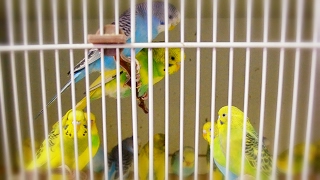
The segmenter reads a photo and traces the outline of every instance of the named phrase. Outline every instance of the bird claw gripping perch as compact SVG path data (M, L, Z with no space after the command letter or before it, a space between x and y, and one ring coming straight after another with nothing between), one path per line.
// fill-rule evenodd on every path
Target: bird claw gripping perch
M132 58L124 56L121 52L120 57L120 64L126 71L128 75L127 76L127 80L125 84L129 86L130 88L131 86L131 59ZM140 64L138 60L134 59L136 63L136 87L137 91L139 89L141 85L140 72Z
M144 111L145 114L148 114L148 109L144 101L148 98L148 96L147 91L143 96L139 97L138 96L138 91L137 93L137 99L139 100L139 104L138 104L140 108Z
M88 37L88 42L95 44L125 44L126 42L126 36L123 31L119 28L119 34L116 34L115 29L115 25L109 24L105 25L103 31L104 31L102 35L100 34L100 30L97 31L96 34L89 34ZM141 107L145 113L148 113L148 109L145 104L144 101L146 96L147 97L146 93L141 97L139 97L139 90L141 85L140 72L140 66L139 62L135 59L136 65L136 87L137 91L136 96L139 101L139 107ZM131 58L126 56L121 53L123 49L119 49L120 51L120 65L127 73L127 80L126 85L130 86L131 88ZM112 49L108 48L104 50L104 55L113 56L115 57L117 55L116 50L115 48Z
M139 98L139 93L140 89L142 82L141 84L140 73L140 67L139 60L138 62L135 58L136 66L136 97L139 102L138 104L141 109L147 114L148 113L148 109L145 104L144 102L148 97L148 96L147 92L140 97ZM127 78L128 79L126 83L130 88L131 86L131 70L129 69L131 66L131 58L129 58L125 56L121 53L120 58L123 60L120 60L120 64L123 63L122 66L126 70L129 75Z

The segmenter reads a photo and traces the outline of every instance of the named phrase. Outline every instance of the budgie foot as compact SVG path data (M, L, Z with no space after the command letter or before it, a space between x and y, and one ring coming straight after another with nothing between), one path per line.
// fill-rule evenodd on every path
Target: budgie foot
M131 58L129 57L124 56L126 55L120 54L120 63L121 67L125 69L127 73L128 74L126 83L124 84L127 84L130 88L131 86ZM136 87L137 89L140 88L141 84L140 73L140 66L139 62L135 59L136 65Z
M144 101L144 97L143 99L144 95L143 97L138 97L137 99L139 100L139 104L138 104L140 108L143 108L141 109L145 112L144 113L148 114L148 107L147 109L146 105Z
M85 172L79 171L79 176L77 179L76 172L77 171L73 171L71 175L70 174L69 179L73 180L73 179L88 180L89 178L87 174Z

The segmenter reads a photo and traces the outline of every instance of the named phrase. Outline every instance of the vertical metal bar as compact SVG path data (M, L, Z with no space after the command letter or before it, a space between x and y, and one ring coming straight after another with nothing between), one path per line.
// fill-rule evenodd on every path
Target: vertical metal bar
M28 24L26 17L27 17L26 6L26 1L20 1L20 7L22 23L23 39L23 44L26 46L28 43L27 30L27 22ZM20 162L21 167L24 165L25 159L24 160L22 149L23 151L21 132L21 126L20 121L17 121L19 119L16 119L16 130L18 143L18 151ZM24 51L25 67L26 79L26 83L30 85L29 66L29 62L28 51ZM23 168L20 169L23 177L21 178L25 179L25 169ZM35 151L36 150L32 148L32 144L34 144L34 138L29 140L31 141L31 149L34 153ZM29 113L33 114L32 113L32 105L30 106L28 106ZM27 92L27 97L28 101L31 100L31 95L30 93L28 94ZM30 92L30 88L25 91ZM28 86L27 84L27 88L29 88L32 86ZM32 133L34 132L32 129ZM36 157L34 156L33 156L34 158Z
M120 57L119 59L120 53L119 48L117 48L116 51L116 71L117 77L116 75L117 87L117 114L118 140L118 144L119 162L119 178L122 179L124 178L123 173L123 165L122 167L123 162L122 145L122 133L121 129L122 125L121 120L121 96L120 91L121 93L120 84ZM115 18L116 34L120 33L119 32L119 2L116 0L115 3Z
M48 140L49 133L48 126L48 117L46 105L46 84L45 79L44 60L44 54L43 50L40 50L39 54L40 60L40 68L41 84L42 98L42 102L44 118L44 129L45 139ZM38 24L38 33L39 45L43 45L43 27L42 8L42 2L41 0L37 0L36 3L37 18ZM49 179L51 179L52 171L51 173L50 160L50 154L48 153L46 154L47 162L47 173ZM48 149L49 149L49 145L47 142L46 147Z
M180 76L180 135L179 140L180 138L180 143L179 150L180 148L179 157L179 164L183 164L183 152L182 150L184 146L183 140L184 140L184 96L184 70L185 64L184 60L181 61ZM181 11L180 34L180 39L181 43L184 43L184 38L185 34L184 30L185 26L185 0L181 0L180 3L181 7ZM183 175L182 177L183 170L183 166L179 166L179 171L180 177L179 175L179 180L183 180ZM181 59L185 58L184 57L184 48L181 48Z
M5 170L7 177L9 180L12 176L12 168L10 151L8 138L6 118L5 103L4 98L1 98L1 103L2 119L4 150L5 156L4 154L5 162L5 166L6 164ZM11 46L14 45L14 37L13 12L12 1L10 0L6 0L6 8L7 26L7 30L9 38L9 43ZM16 86L16 80L15 76L16 76L15 68L11 71L12 76L14 98L17 98L16 94L17 94L15 86ZM13 51L10 52L11 67L15 67L15 64L13 65L15 62L15 55ZM2 88L1 92L1 96L4 97L3 90L3 75L1 72L1 88ZM17 121L20 116L17 114L17 110L19 114L19 109L15 108L15 118ZM1 69L3 67L2 62L2 60L0 60L1 66L0 65ZM14 102L15 106L17 106L17 102L14 100Z
M89 160L90 158L89 165L90 179L94 179L93 169L92 158L92 138L91 119L91 111L90 96L89 83L90 85L89 74L88 54L88 49L85 49L85 54L84 52L85 60L85 71L86 75L85 77L86 95L86 99L90 99L86 102L87 104L87 116L88 136L88 144ZM87 44L87 36L88 32L87 27L88 27L87 12L87 0L82 0L83 21L83 34L84 44ZM102 66L103 66L102 62L101 65Z
M10 148L8 136L7 125L7 119L5 101L4 88L4 84L3 79L4 81L3 70L3 61L0 53L0 70L1 68L0 75L0 102L1 112L2 130L2 134L3 144L4 154L5 172L7 179L12 179L12 166L11 161ZM9 2L7 0L7 6ZM10 53L13 54L13 52ZM7 10L10 11L12 10Z
M153 179L154 178L153 173L153 160L154 162L153 156L154 152L153 151L154 144L153 139L153 132L154 134L153 125L154 127L153 116L154 113L153 106L153 65L152 48L148 48L148 85L149 111L149 179ZM148 43L152 43L152 0L148 0L147 3L147 12L148 30Z
M264 119L265 105L266 86L267 68L267 48L263 48L263 55L262 74L261 94L260 117L259 132L258 152L257 167L257 171L256 178L260 180L261 168L261 163L262 157L261 159L262 154L263 136ZM266 43L268 42L268 38L269 18L270 0L265 0L264 3L264 25L263 42Z
M245 167L244 169L245 163L245 158L246 138L246 129L247 123L246 119L248 112L248 108L249 90L250 70L250 48L246 48L246 58L245 75L245 79L244 98L244 111L243 128L242 141L241 160L241 171L240 176L242 180L244 176ZM250 43L251 39L251 28L252 4L252 0L247 0L247 25L246 30L247 28L246 37L246 42L249 43Z
M60 91L61 87L60 76L60 69L59 56L59 52L56 48L55 51L55 61L56 81L56 88L57 98L58 116L59 118L62 117L62 110L61 95ZM51 0L52 12L53 23L54 39L54 44L58 44L58 22L57 17L58 19L57 10L57 0ZM61 160L61 164L65 164L64 151L64 145L63 136L60 136L60 142ZM62 122L60 119L59 127L59 131L60 133L63 132L63 127ZM63 179L66 179L66 169L64 168L62 168L62 175Z
M233 63L234 49L232 48L230 48L229 55L229 71L228 90L228 109L229 109L228 113L228 117L227 136L226 157L226 173L225 178L227 179L231 178L229 177L230 163L230 149L231 127L231 110L232 100L233 80ZM230 5L230 43L233 43L234 41L234 33L235 5L235 0L231 0Z
M199 124L200 104L200 47L197 47L196 56L196 96L195 123L195 152L194 175L194 179L198 179L198 169L199 161L198 163L199 145ZM202 0L198 0L197 3L197 43L200 43L201 41L201 6Z
M70 54L70 61L69 59L70 64L70 68L71 88L72 106L73 112L73 119L76 119L76 115L75 108L76 104L75 89L74 70L74 54L73 49L70 49L69 56ZM68 24L68 28L69 44L73 44L73 29L72 24L73 26L72 15L72 0L67 0L67 8ZM76 167L75 168L75 178L78 179L80 178L79 169L79 164L78 159L79 153L77 148L74 149L75 155L74 153ZM77 136L74 136L74 147L78 147L78 141ZM74 128L74 134L77 134L77 129L75 125Z
M213 145L215 130L214 126L215 116L216 103L215 105L216 98L215 100L216 94L216 68L217 52L215 47L213 47L212 50L212 73L211 77L212 81L211 94L211 116L210 121L212 122L211 125L211 136L210 145L209 172L209 179L213 179L213 172L214 166L213 155L214 143ZM212 6L213 11L213 15L212 19L213 29L212 35L213 37L212 42L217 42L217 26L218 6L218 0L213 0L213 8Z
M305 146L303 158L303 169L301 178L305 180L309 179L308 178L309 166L308 160L309 162L310 143L311 139L312 127L313 118L313 114L315 103L314 98L315 100L316 72L318 67L317 66L317 49L313 47L312 56L312 60L310 68L311 68L310 76L310 80L308 109L307 120L306 129ZM320 14L317 8L320 5L320 1L313 0L313 26L314 24L313 31L313 42L316 43L319 36L318 34L319 32L319 24L316 24L319 22L319 18Z
M272 173L271 179L275 179L277 176L277 161L279 146L280 125L281 112L282 102L283 85L284 67L285 48L280 48L280 60L279 65L278 84L277 105L276 115L275 136L273 152ZM282 2L281 17L281 42L285 43L286 35L287 18L288 10L288 0L283 0Z
M131 64L131 82L132 80L131 87L132 113L133 134L133 143L135 148L134 149L134 179L137 180L139 179L138 168L138 141L137 114L136 95L136 79L135 68L136 64L135 61L132 61ZM136 22L135 20L136 0L131 0L131 5L130 3L131 9L131 21L130 19L131 25L131 43L135 43L135 32ZM131 57L135 57L135 52L134 48L131 48Z
M296 125L296 119L298 100L299 82L300 62L300 48L296 48L295 59L294 75L293 94L291 120L290 132L289 149L288 169L288 173L287 180L292 179L293 150L294 146L295 133ZM297 28L296 35L296 42L301 42L302 28L303 23L302 21L304 5L304 1L300 0L298 0L297 3L296 9L297 13L297 23L296 30Z
M167 46L165 49L165 93L165 137L165 179L168 180L169 178L169 134L169 126L170 128L169 119L169 71L168 50ZM168 23L168 0L164 0L164 5L165 25L165 32L164 30L165 36L165 43L167 43L169 42ZM154 84L150 84L148 85L152 85Z
M107 129L106 110L106 97L103 93L101 98L102 104L101 110L102 114L102 125L103 133L102 131L103 137L103 141L102 139L103 144L104 156L104 172L108 172L108 153L106 153L108 149L107 142ZM98 4L99 14L99 23L100 35L102 35L104 31L104 27L103 23L104 19L103 16L104 10L103 12L104 6L103 0L99 0L99 6ZM101 85L102 83L101 90L103 92L105 92L105 78L104 74L105 74L104 70L104 66L101 66ZM104 49L102 48L100 49L101 57L101 64L104 64ZM108 176L106 176L106 179L108 179Z

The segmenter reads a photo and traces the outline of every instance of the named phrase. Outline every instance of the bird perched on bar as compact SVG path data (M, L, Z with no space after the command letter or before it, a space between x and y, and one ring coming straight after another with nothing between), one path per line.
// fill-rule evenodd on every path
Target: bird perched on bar
M92 101L101 98L103 94L115 98L117 97L117 89L116 72L113 77L105 80L105 90L104 94L102 91L101 78L103 77L99 76L90 86L90 100ZM147 98L147 96L145 97L144 96L148 91L148 49L144 48L136 56L137 61L139 62L140 70L139 69L140 74L140 78L141 82L138 93L138 96L141 97ZM165 76L165 48L156 48L152 50L153 56L153 84L155 84L162 80ZM181 57L181 52L180 48L169 48L168 51L169 56L168 63L169 61L168 68L168 73L172 74L176 72L180 69ZM120 71L120 95L122 98L130 96L131 92L131 88L126 83L128 80L127 76L127 72L121 68ZM82 100L77 103L76 108L81 110L85 108L87 104L87 99L85 96ZM184 56L182 60L185 58Z
M135 43L144 42L148 42L148 23L147 2L142 2L144 3L137 4L135 8ZM161 32L165 31L165 19L164 9L165 7L164 2L158 1L156 2L152 2L152 35L151 39L156 38ZM88 71L89 73L101 71L101 53L98 48L89 50L87 59L89 67ZM119 17L119 28L123 31L127 38L126 43L131 43L131 10L129 9ZM167 26L171 31L180 21L180 13L172 4L168 4L168 19ZM76 83L82 79L86 76L85 67L85 62L86 58L83 58L74 68L74 82ZM105 75L107 75L109 71L114 71L116 68L116 64L113 56L104 55L104 60L103 64L105 71ZM121 54L122 59L124 59L129 62L131 57L131 48L124 48ZM70 80L63 87L59 93L62 93L70 86L72 81ZM47 106L48 106L57 99L57 94L48 102ZM139 47L134 49L136 54L143 49ZM37 117L43 112L41 111ZM115 25L115 22L111 23Z
M133 136L127 138L122 141L122 161L123 173L123 177L126 178L128 177L130 172L129 170L132 164L133 160ZM119 149L118 145L114 147L108 155L108 169L109 167L108 175L108 179L110 180L119 179L120 175L118 174L120 173L119 166Z
M246 136L245 143L246 143L244 156L244 174L249 177L256 177L257 173L258 157L258 144L259 140L254 128L251 124L248 118L243 116L245 115L241 110L234 106L232 106L229 110L229 106L224 106L219 110L218 114L217 127L218 135L216 138L218 143L214 143L215 147L221 148L222 154L226 155L227 149L227 143L228 125L230 122L230 128L229 149L230 155L229 159L231 163L229 167L231 172L240 177L241 170L242 144L242 138L244 122L244 118L245 118L246 122ZM259 173L261 179L269 179L272 169L272 160L268 151L264 144L262 142L261 147L261 164L260 175ZM220 164L219 160L222 157L218 157L219 153L214 153L215 162L216 161ZM230 121L228 121L228 113L230 110Z
M310 173L320 174L320 140L312 142L311 141L309 148L309 152L307 152L307 162L309 167ZM294 175L299 175L302 173L303 169L303 163L305 156L304 157L304 152L306 147L305 143L301 143L294 146L293 150L292 173ZM278 171L284 174L288 174L289 149L283 151L278 157L277 163Z
M220 173L222 173L225 177L226 175L226 170L225 165L226 167L226 161L225 154L222 150L219 144L220 143L218 138L217 138L219 134L218 131L217 123L215 121L213 127L214 128L213 133L214 135L213 140L213 152L212 152L214 159L214 168L213 172L215 177L219 179L221 179L222 178ZM211 127L212 126L210 121L208 122L206 122L203 126L203 138L208 142L207 153L207 162L210 162L210 152L211 136L212 132ZM238 176L236 175L230 171L229 170L228 178L234 180L232 179L237 179Z
M194 148L189 146L185 146L183 149L183 177L187 177L193 174L194 170L194 159L195 157ZM180 156L180 150L177 150L173 155L171 161L171 168L173 173L177 175L179 175L179 170L180 166L179 162Z
M165 135L160 133L154 135L153 140L154 145L153 148L153 173L154 179L163 180L165 177ZM139 153L138 163L139 167L139 179L141 180L145 180L149 179L149 141L148 143L144 145L141 149Z
M94 114L90 113L90 125L87 121L89 117L88 114L80 110L74 111L70 110L63 116L62 120L57 122L53 125L52 130L48 136L48 139L44 140L36 154L36 159L28 165L27 170L32 170L36 168L45 169L48 167L48 162L51 169L55 169L59 167L64 166L71 170L75 170L77 166L80 171L86 166L90 159L89 152L88 138L90 134L88 130L91 126L91 132L92 158L96 153L100 144L99 136L97 128ZM60 136L62 136L63 140L63 146L64 164L62 164L62 154L60 144ZM76 148L78 152L78 164L76 164L75 153ZM77 139L77 147L75 147L74 143L74 139L75 135ZM60 124L61 122L62 127L62 131L60 135ZM49 157L49 163L47 160L47 154ZM74 132L74 128L76 128L76 133ZM73 115L75 112L75 120ZM48 145L49 149L46 149Z

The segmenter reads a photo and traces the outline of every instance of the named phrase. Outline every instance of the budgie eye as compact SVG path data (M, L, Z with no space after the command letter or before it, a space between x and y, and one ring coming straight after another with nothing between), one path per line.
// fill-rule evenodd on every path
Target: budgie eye
M223 117L226 117L226 114L222 114Z
M174 58L172 55L171 60L175 60L175 56Z
M173 19L173 16L171 15L169 15L169 19Z

